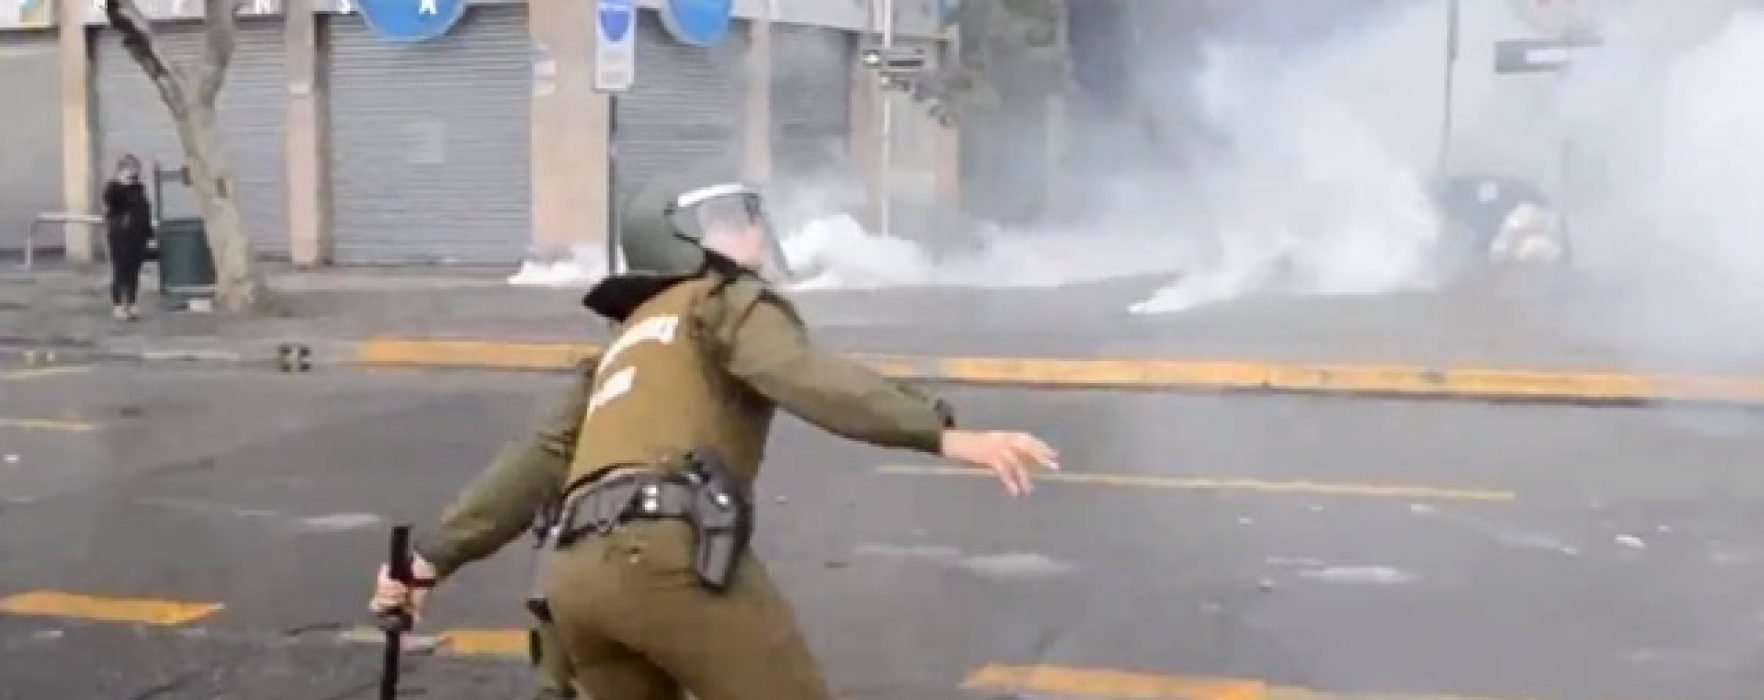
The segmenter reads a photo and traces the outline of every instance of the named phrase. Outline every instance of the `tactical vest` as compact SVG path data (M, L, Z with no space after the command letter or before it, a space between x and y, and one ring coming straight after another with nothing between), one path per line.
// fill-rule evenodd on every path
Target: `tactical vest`
M608 345L597 367L567 484L606 468L630 465L667 465L695 448L712 450L749 490L759 468L775 407L727 373L720 360L717 322L728 303L727 290L715 275L678 283L636 307Z

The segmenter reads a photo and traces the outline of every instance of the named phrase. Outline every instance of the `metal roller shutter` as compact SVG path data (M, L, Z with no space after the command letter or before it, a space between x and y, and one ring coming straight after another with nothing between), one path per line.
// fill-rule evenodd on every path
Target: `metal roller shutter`
M530 243L531 208L529 119L533 49L524 5L472 6L445 38L413 44L391 42L374 35L359 16L331 16L331 162L333 201L333 259L340 263L445 263L514 264L524 258Z
M25 233L38 213L60 211L63 207L61 195L61 103L53 97L61 89L57 33L50 31L0 31L0 82L14 95L42 94L46 98L13 100L4 110L5 129L0 138L0 214L0 251L22 250ZM44 233L37 245L61 249L59 231Z
M773 37L773 72L772 79L774 166L777 176L785 178L819 177L844 162L848 154L847 139L850 127L850 106L851 74L856 60L854 35L837 29L775 23Z
M286 144L287 82L284 30L279 19L241 18L237 44L217 105L224 146L233 167L243 220L258 257L285 260L290 250L286 208ZM185 158L172 121L154 86L120 44L120 36L108 30L97 33L96 74L103 176L108 176L122 153L133 153L143 161L157 160L167 168L183 166ZM203 26L197 22L157 23L154 28L163 51L182 64L192 66L203 48ZM197 216L201 213L190 188L172 185L164 191L164 217Z
M711 159L724 158L730 164L738 163L742 90L740 75L746 43L745 21L738 20L723 42L709 49L679 43L666 33L655 10L645 9L639 12L637 43L637 76L632 91L619 97L615 141L618 159L617 188L624 195L660 174L694 167Z

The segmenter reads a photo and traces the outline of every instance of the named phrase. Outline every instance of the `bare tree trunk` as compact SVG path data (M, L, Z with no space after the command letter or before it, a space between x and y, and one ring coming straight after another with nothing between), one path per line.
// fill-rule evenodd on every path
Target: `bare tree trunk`
M150 21L133 0L106 0L105 8L109 24L121 34L123 45L156 87L174 122L185 154L191 182L199 200L216 276L216 303L223 312L242 313L260 308L270 297L269 289L255 266L255 257L242 218L230 162L221 139L216 104L235 48L238 0L204 0L206 45L198 66L177 66L158 50Z
M266 286L255 267L249 238L244 226L230 164L221 141L216 110L212 104L191 104L177 128L187 157L192 185L198 195L216 272L216 300L218 308L230 312L245 312L256 308L264 296Z

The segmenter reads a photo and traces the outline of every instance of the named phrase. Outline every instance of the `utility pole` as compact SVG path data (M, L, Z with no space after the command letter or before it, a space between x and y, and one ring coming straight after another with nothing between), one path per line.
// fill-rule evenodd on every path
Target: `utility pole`
M893 100L887 90L878 90L881 113L879 168L880 197L878 215L879 235L890 236L892 231L893 180L892 182L894 117ZM895 22L894 0L880 0L879 4L882 14L879 22L882 34L882 46L885 53L893 51Z
M879 190L878 213L879 234L888 235L892 233L892 182L894 115L893 95L899 93L914 95L914 99L926 102L934 115L949 119L942 95L922 94L936 87L936 77L928 72L931 62L927 51L917 46L895 46L894 0L870 0L872 11L872 27L881 33L880 43L866 47L859 53L860 64L875 75L877 82L876 93L880 115L878 167Z
M1444 66L1442 119L1438 147L1436 167L1436 176L1442 180L1448 176L1451 137L1453 131L1455 71L1459 53L1461 13L1460 0L1446 0L1446 30Z

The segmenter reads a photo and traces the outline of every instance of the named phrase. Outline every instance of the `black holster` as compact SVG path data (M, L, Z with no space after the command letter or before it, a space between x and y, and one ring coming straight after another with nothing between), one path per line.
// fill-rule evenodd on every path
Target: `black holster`
M747 548L753 528L753 506L742 485L737 482L718 457L703 450L688 454L686 474L695 483L695 493L688 517L695 534L694 569L705 586L718 591L725 589Z
M567 548L583 538L600 534L634 520L675 519L685 521L694 533L694 570L701 583L715 592L726 589L748 545L752 530L752 505L745 492L717 457L702 449L688 454L677 469L629 471L571 487L580 494L567 498L555 540L558 548Z
M548 544L555 538L561 515L561 503L553 503L542 508L536 516L531 530L535 540L535 558L529 594L524 604L528 611L542 623L550 623L552 619L551 611L543 590L545 582L546 551ZM535 665L538 661L538 639L536 633L532 639L533 654Z

